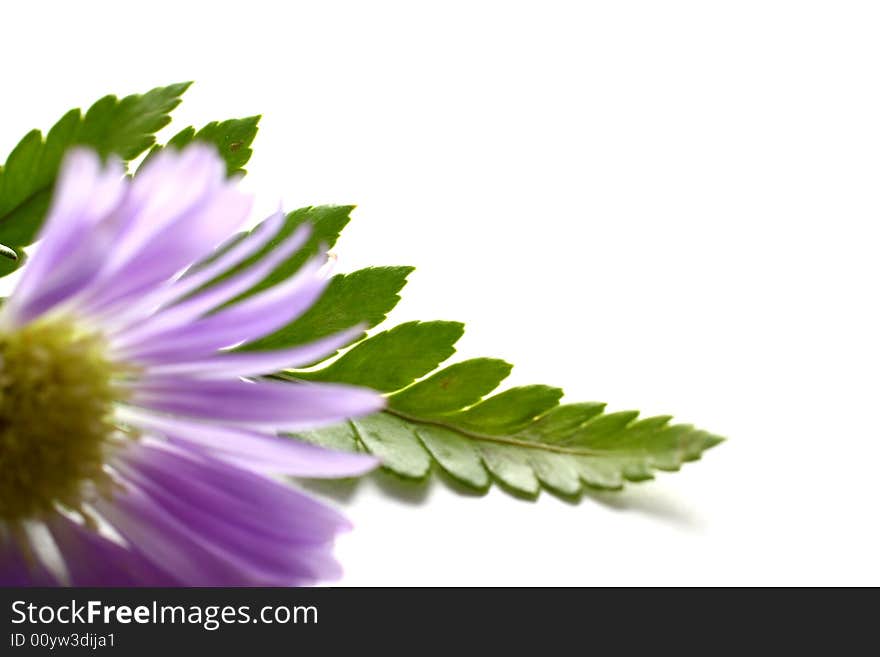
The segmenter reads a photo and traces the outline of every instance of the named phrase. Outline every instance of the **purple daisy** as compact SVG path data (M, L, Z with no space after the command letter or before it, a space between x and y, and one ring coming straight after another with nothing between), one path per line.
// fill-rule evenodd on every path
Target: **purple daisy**
M264 247L279 231L285 218L279 213L206 264L191 269L247 221L251 202L225 175L224 162L207 146L192 146L181 152L166 150L153 157L133 179L126 178L120 162L103 165L94 153L78 149L66 158L39 246L0 312L0 585L284 586L309 584L339 576L331 551L336 534L349 526L342 515L273 476L333 477L360 474L375 466L372 457L329 451L276 434L319 426L379 410L383 398L371 391L350 386L272 381L259 376L317 361L352 341L358 328L294 348L268 352L237 352L230 349L276 330L308 310L325 288L324 253L305 264L293 278L231 304L304 244L309 230L302 228L254 264L213 284L217 277Z

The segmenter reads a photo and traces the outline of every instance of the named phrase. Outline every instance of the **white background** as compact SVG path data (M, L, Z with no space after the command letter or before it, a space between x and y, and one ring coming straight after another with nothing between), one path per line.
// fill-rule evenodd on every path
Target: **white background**
M336 249L342 271L373 264L417 264L394 319L461 319L469 325L458 356L494 355L517 363L510 384L541 382L564 386L569 400L606 400L612 408L670 412L731 439L679 473L573 505L546 495L530 504L493 490L487 497L464 496L442 485L404 493L368 481L339 499L357 525L338 547L349 585L546 584L880 584L877 495L880 430L875 412L878 389L878 220L880 213L880 6L871 2L513 2L287 3L250 1L231 3L8 3L0 15L3 57L0 153L32 127L48 128L66 109L112 91L123 95L181 79L198 81L176 114L176 127L255 113L265 114L246 185L260 195L260 207L357 202L355 218Z

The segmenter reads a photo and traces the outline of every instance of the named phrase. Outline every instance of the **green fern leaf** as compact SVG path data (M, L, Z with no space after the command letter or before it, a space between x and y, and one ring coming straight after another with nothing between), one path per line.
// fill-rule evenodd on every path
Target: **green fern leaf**
M604 403L560 403L564 391L547 385L520 386L496 392L513 367L507 361L491 358L475 358L437 369L452 356L464 325L454 321L407 322L359 341L340 355L305 369L277 374L280 379L342 383L369 387L387 394L387 410L321 430L297 433L298 438L334 449L370 452L380 458L385 469L408 480L421 481L440 470L467 488L482 492L494 483L519 496L534 498L543 489L566 498L577 498L587 489L619 489L626 483L651 479L658 470L678 470L684 462L695 460L723 439L688 425L672 424L669 415L640 419L638 411L606 412ZM286 328L239 349L274 349L305 343L360 323L371 327L379 324L396 304L411 267L370 268L334 278L324 296L310 312ZM293 274L321 243L332 245L348 221L351 208L327 206L294 211L272 243L242 266L254 263L305 221L313 224L313 239L307 247L256 287L261 290Z
M94 149L103 156L115 154L125 161L133 159L152 146L155 141L155 133L170 122L169 114L180 102L180 97L191 83L180 83L152 90L142 95L133 95L120 99L115 96L106 96L98 101L83 115L79 109L70 110L50 129L45 138L39 130L32 130L15 147L0 171L0 243L13 247L27 246L34 240L47 211L56 176L64 154L73 145L83 145Z
M448 322L410 322L364 340L322 369L305 372L287 372L285 378L359 384L388 393L386 411L327 429L300 434L302 439L331 448L368 451L379 457L386 469L406 479L421 480L429 475L434 465L464 486L483 492L494 482L516 495L532 498L544 489L566 498L578 498L587 488L618 489L626 483L652 479L656 470L674 471L723 440L719 437L688 425L672 424L669 415L640 419L637 411L606 413L604 403L560 404L563 390L545 385L518 386L489 396L510 372L511 365L498 359L480 358L459 362L431 374L435 367L451 355L462 325Z
M240 119L231 119L220 122L212 122L197 131L193 126L185 128L172 137L165 146L154 146L140 167L163 148L169 147L181 149L194 142L203 142L214 146L226 164L228 176L245 174L244 166L249 160L253 153L251 146L257 134L260 116L253 116Z

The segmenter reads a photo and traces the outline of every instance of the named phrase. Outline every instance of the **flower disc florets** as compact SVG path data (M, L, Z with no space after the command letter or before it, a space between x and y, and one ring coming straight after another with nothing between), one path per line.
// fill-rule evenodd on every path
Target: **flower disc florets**
M0 521L13 521L50 511L57 502L74 508L79 504L84 482L102 482L105 449L115 430L109 419L118 393L113 384L114 368L105 357L102 339L97 334L79 332L73 322L55 319L27 325L9 332L0 332L0 473Z

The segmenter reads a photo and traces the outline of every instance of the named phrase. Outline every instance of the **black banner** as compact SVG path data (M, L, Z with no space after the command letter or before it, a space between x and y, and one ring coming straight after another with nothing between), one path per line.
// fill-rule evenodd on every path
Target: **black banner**
M753 637L761 636L761 647L791 647L791 640L810 628L810 632L833 627L833 608L840 612L843 606L817 605L810 595L788 592L749 591L590 589L425 589L246 588L240 589L0 589L4 633L0 640L0 655L61 654L175 655L180 654L312 654L333 655L355 651L367 654L435 654L439 651L463 654L513 648L512 654L559 655L589 653L616 646L613 652L686 646L729 649L740 641L754 648ZM847 617L850 627L859 627L858 613ZM856 635L842 630L835 642L840 648L841 638Z

